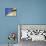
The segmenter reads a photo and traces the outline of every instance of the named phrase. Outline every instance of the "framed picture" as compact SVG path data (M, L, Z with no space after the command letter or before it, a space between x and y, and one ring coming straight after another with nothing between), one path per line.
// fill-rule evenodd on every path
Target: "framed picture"
M16 16L16 8L5 8L5 16Z

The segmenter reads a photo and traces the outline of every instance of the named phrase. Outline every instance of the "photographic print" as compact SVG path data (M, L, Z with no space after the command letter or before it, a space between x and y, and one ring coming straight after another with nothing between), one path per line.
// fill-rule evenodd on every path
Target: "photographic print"
M16 8L5 8L5 16L16 16Z

